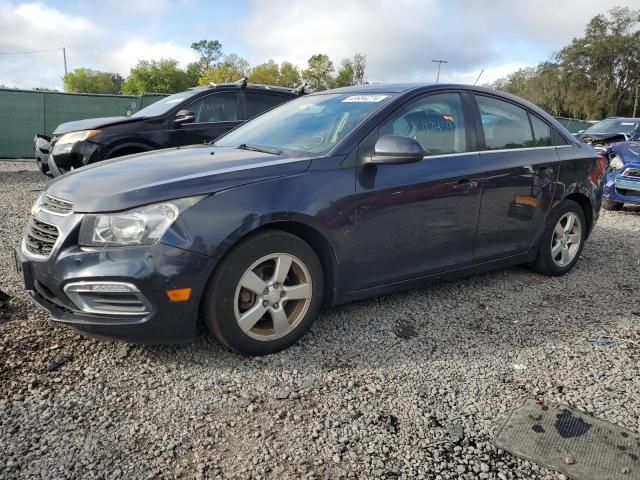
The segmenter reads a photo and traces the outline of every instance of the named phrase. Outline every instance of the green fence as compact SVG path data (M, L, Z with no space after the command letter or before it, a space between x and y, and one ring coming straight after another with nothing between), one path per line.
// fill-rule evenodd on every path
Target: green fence
M95 117L122 116L133 113L165 96L161 94L147 94L139 96L84 94L74 94L55 92L0 89L0 158L33 158L33 138L36 133L48 135L61 123Z
M578 119L563 117L553 117L572 133L577 133L588 128L594 123Z

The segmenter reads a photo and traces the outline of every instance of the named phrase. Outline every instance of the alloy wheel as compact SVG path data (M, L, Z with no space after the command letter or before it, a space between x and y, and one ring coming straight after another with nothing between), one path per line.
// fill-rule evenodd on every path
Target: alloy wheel
M243 274L235 290L234 303L235 319L243 332L254 339L261 341L272 341L283 337L295 330L305 316L311 303L313 292L311 276L307 267L298 257L284 253L274 253L263 257L252 264Z
M551 256L555 264L560 267L565 267L573 261L580 248L582 240L582 224L580 218L574 212L568 212L562 215L555 226L551 242Z

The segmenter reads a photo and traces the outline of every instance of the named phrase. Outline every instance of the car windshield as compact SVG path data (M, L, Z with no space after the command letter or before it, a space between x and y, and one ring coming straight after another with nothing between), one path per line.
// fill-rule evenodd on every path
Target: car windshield
M261 115L232 131L217 141L215 145L239 148L262 149L266 151L282 153L292 156L319 156L326 153L355 128L369 115L391 99L392 95L387 93L350 95L346 94L325 94L305 96L286 103Z
M186 91L171 95L155 102L148 106L131 115L132 118L150 117L160 115L165 113L176 106L178 104L198 93L197 91Z
M638 126L640 120L636 119L605 119L595 124L584 131L583 134L609 134L613 135L621 133L632 134Z

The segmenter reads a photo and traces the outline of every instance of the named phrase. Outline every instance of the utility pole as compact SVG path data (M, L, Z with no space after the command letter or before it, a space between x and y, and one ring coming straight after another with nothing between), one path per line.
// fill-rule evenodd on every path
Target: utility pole
M437 74L436 83L439 83L440 69L442 64L444 63L444 64L448 63L448 61L439 59L435 59L431 61L433 62L431 63L438 63L438 67Z
M478 82L484 71L484 70L483 68L476 79L475 83L474 81L474 86L477 85Z
M66 76L68 72L67 69L67 64L66 51L66 47L63 47L63 52L64 66L64 70Z

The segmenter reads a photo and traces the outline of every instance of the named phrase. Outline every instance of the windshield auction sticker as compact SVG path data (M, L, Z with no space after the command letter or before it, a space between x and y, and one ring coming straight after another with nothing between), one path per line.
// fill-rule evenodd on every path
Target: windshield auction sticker
M374 102L379 102L383 100L389 96L387 95L357 95L353 96L350 96L341 101L344 103L351 103L362 102L369 103Z

